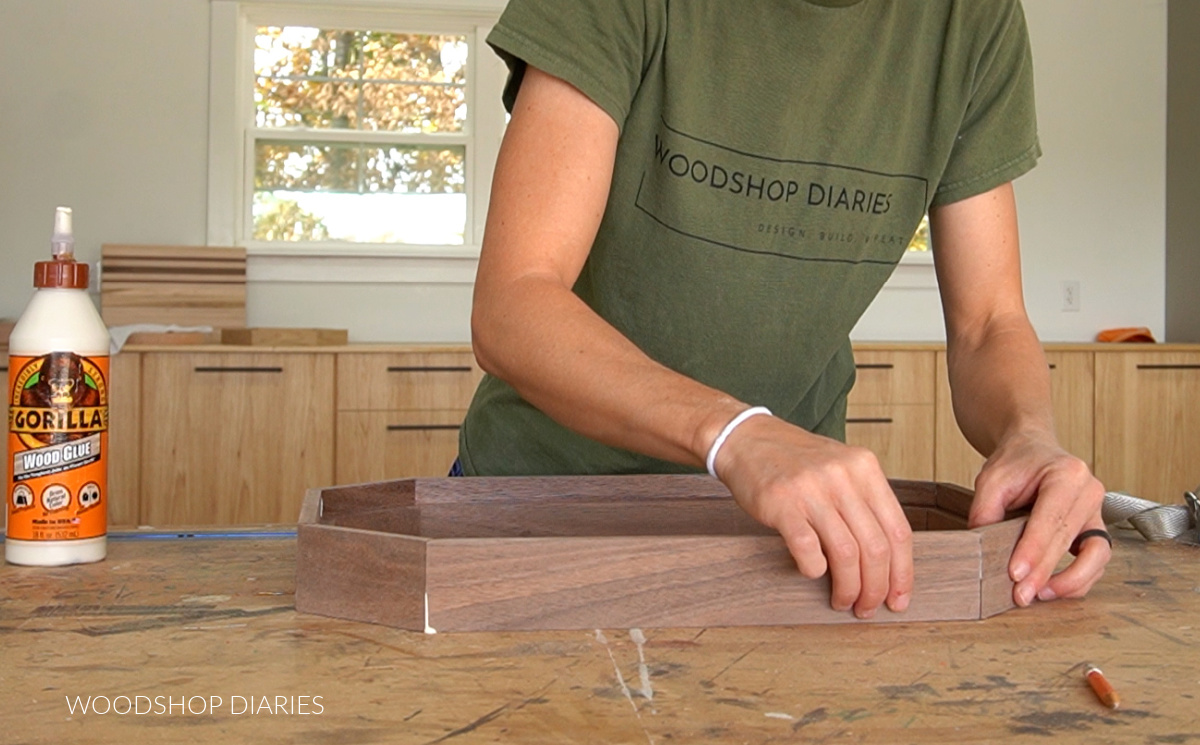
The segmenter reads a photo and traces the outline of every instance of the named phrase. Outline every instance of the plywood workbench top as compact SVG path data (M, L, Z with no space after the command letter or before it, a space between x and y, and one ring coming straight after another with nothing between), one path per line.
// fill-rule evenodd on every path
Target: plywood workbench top
M429 635L296 613L292 607L295 540L286 534L267 538L140 538L111 541L107 561L79 567L40 569L0 566L0 739L7 743L469 743L755 743L778 742L897 743L1194 743L1200 741L1197 701L1200 661L1200 549L1120 536L1108 573L1085 601L1058 601L975 622L855 626L563 631ZM1081 662L1100 664L1124 700L1116 712L1103 708L1083 682ZM118 708L177 705L167 713L71 713L66 699L118 701ZM183 698L197 713L180 712Z

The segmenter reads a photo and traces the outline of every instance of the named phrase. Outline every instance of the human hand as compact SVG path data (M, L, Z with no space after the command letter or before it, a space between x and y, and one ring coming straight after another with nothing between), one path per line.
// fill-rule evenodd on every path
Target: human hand
M1046 601L1061 597L1083 597L1102 575L1111 555L1111 548L1105 540L1087 540L1080 543L1078 556L1057 575L1054 570L1077 536L1085 530L1104 529L1101 510L1105 489L1082 461L1063 450L1051 436L1040 433L1017 435L1004 440L984 465L975 483L976 493L969 517L969 526L974 527L1002 521L1007 511L1032 506L1028 523L1010 559L1009 574L1015 583L1013 597L1018 606L1028 606L1035 598Z
M859 618L872 618L883 602L896 613L908 608L913 584L912 530L874 454L863 448L852 447L811 433L772 416L755 416L736 427L718 453L715 470L741 506L753 517L781 534L802 575L814 579L829 571L832 583L831 606L838 611L852 609Z

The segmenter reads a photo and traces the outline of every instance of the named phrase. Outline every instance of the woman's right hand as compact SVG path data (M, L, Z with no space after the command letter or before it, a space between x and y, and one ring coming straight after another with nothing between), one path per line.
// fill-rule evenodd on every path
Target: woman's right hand
M907 609L913 588L912 530L873 452L813 434L773 416L752 416L734 429L718 452L714 469L741 506L753 517L781 534L802 575L813 579L829 572L832 584L831 605L836 610L852 609L858 618L872 618L882 603L895 613Z

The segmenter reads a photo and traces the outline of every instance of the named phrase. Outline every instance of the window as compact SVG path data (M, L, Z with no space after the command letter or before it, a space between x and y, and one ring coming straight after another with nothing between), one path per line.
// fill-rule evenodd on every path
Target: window
M927 213L922 219L913 237L908 246L907 251L911 253L919 253L923 254L927 253L931 250L929 218Z
M253 281L472 283L483 231L492 172L506 120L500 94L508 71L484 41L503 8L504 0L211 0L208 244L246 246L250 259L247 270ZM923 222L903 264L929 264L927 221Z
M368 8L331 0L323 4L242 3L232 0L213 0L212 84L210 93L209 244L244 245L252 257L471 259L477 257L493 166L506 119L499 96L507 71L483 41L503 6L502 0L396 0L386 6L367 0Z

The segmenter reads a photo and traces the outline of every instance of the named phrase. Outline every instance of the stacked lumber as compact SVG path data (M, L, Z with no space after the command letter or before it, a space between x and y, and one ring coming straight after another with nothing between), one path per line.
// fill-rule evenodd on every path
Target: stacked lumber
M246 252L243 248L104 244L101 249L100 290L101 315L107 325L152 324L223 327L244 327L246 323Z
M228 345L283 347L292 346L342 346L348 342L348 329L310 328L278 328L254 327L252 328L222 328L220 334L220 343Z

